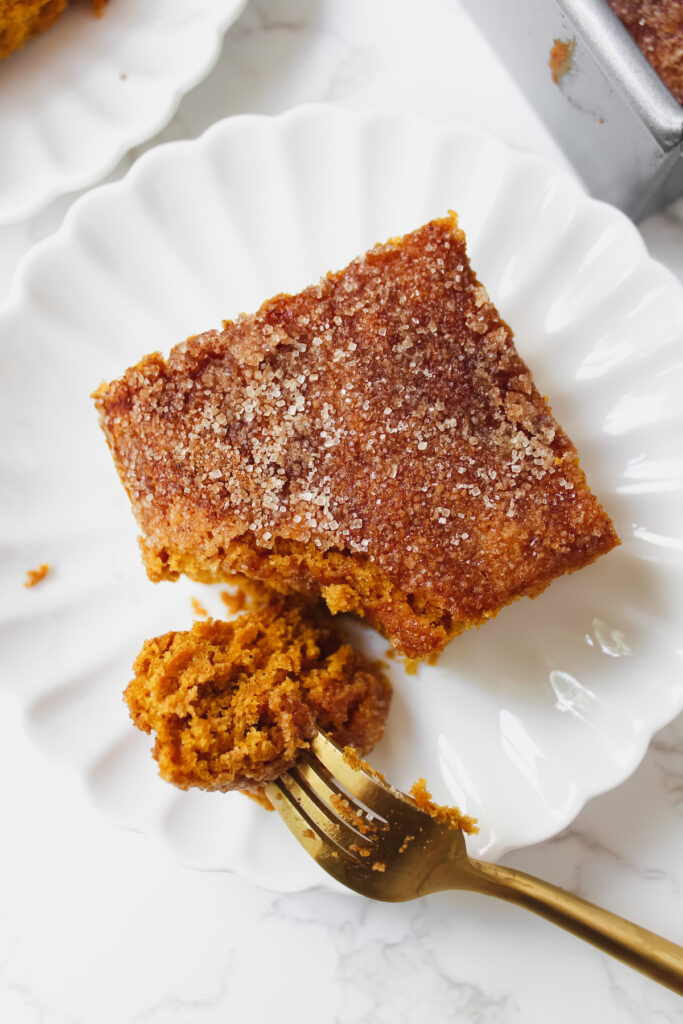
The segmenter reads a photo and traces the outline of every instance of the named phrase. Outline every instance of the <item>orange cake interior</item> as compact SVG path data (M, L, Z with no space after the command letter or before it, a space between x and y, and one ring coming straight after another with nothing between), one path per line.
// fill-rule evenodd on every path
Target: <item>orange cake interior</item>
M518 596L536 596L558 575L581 568L619 543L612 522L588 487L573 444L556 420L515 348L512 334L469 265L463 233L452 214L377 247L297 295L277 295L258 310L177 345L166 359L152 353L94 394L101 423L142 533L142 554L151 580L175 579L182 573L200 581L217 581L242 573L282 594L300 593L323 598L332 612L355 612L385 634L397 650L416 660L439 651L462 629L485 622Z
M302 600L276 599L231 621L197 621L188 632L172 632L146 641L134 664L134 677L124 693L134 723L142 730L155 733L154 753L162 778L181 788L195 787L223 791L238 789L260 795L263 785L291 766L319 728L363 754L370 751L382 734L391 699L391 687L378 667L342 640L326 611Z

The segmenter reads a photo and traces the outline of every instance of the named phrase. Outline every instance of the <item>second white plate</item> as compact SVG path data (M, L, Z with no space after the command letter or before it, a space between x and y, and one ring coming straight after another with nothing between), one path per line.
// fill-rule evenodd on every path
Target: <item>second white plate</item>
M88 1L69 6L60 22L0 63L0 135L2 151L0 162L0 224L19 221L33 214L59 194L88 186L109 172L127 150L158 132L173 115L183 95L209 72L219 53L223 33L246 5L243 0L109 0L100 19L95 17Z
M648 258L637 231L619 212L590 200L561 170L468 128L441 126L394 112L354 115L314 106L273 119L247 116L218 124L198 141L164 146L141 159L126 179L80 199L59 233L28 256L18 275L11 306L0 321L0 485L2 683L24 701L27 725L38 743L75 769L110 820L154 835L175 857L195 866L235 870L269 888L293 891L324 878L278 821L238 794L180 793L158 780L148 738L133 729L120 696L143 638L192 622L191 594L219 615L222 605L215 590L184 581L153 586L138 561L135 526L88 397L93 388L148 353L215 325L277 291L297 289L374 244L455 208L467 235L472 264L516 333L518 347L579 450L589 481L614 519L624 546L579 573L557 580L539 599L518 601L487 626L456 639L438 663L411 678L392 662L395 699L384 739L372 759L400 787L424 775L439 799L454 801L482 823L469 849L486 858L552 836L569 823L589 797L621 782L640 761L651 735L683 706L680 639L683 626L683 410L683 294L669 272ZM43 560L55 568L34 590L23 590L24 571ZM377 634L359 629L364 644L377 655L387 648Z

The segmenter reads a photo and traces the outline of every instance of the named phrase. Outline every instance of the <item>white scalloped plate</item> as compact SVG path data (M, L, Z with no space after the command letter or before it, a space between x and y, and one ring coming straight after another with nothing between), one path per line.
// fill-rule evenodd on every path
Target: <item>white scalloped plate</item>
M62 19L45 33L0 63L0 224L13 223L34 214L59 194L86 187L104 176L130 148L151 137L169 121L184 94L206 76L218 57L223 33L245 6L247 0L110 0L101 18L95 18L87 0L69 6Z
M158 780L148 737L133 729L120 696L143 638L192 623L191 594L220 615L216 590L184 581L153 586L138 559L135 524L87 396L102 378L111 378L144 354L211 327L277 291L297 289L377 242L454 208L459 211L474 266L516 333L518 347L579 450L590 482L613 517L624 545L585 570L555 582L540 598L516 602L486 627L456 639L438 663L411 677L392 661L395 698L385 737L372 758L400 787L424 774L439 798L452 800L481 819L481 832L468 846L485 858L550 837L569 824L588 798L620 783L637 766L653 733L683 707L681 664L683 623L683 292L669 273L648 257L636 229L615 209L590 200L563 171L468 128L441 126L397 113L352 114L311 106L277 118L243 117L220 123L197 141L169 144L143 157L123 181L95 191L77 202L59 233L28 255L16 278L12 305L0 320L1 505L0 635L3 683L24 703L27 725L39 746L76 770L97 804L114 822L147 832L187 865L234 870L271 889L294 890L321 882L322 875L278 821L238 794L182 793ZM55 566L48 578L32 591L22 588L25 571L43 560ZM387 646L377 635L359 628L361 642L378 654Z

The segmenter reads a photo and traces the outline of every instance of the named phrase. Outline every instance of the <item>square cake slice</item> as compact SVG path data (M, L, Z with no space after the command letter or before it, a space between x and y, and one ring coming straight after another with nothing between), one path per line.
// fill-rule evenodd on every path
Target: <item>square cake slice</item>
M166 360L153 353L94 394L101 422L142 533L142 553L151 580L175 579L182 573L201 581L225 580L237 574L263 581L276 591L323 597L332 612L355 611L384 633L398 651L415 660L439 651L461 630L484 622L517 597L537 595L558 575L583 567L619 543L611 521L587 486L574 446L555 419L514 346L513 337L468 263L464 236L452 214L377 247L297 295L276 295L255 312L177 345Z

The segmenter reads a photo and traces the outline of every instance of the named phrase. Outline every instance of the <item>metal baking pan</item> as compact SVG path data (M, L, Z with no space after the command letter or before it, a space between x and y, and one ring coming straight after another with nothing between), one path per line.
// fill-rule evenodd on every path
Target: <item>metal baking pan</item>
M620 207L636 221L683 194L683 108L657 75L605 0L462 0L464 7L498 53L558 141L593 195ZM551 49L558 44L567 57L565 66L556 67L555 82L550 65Z

